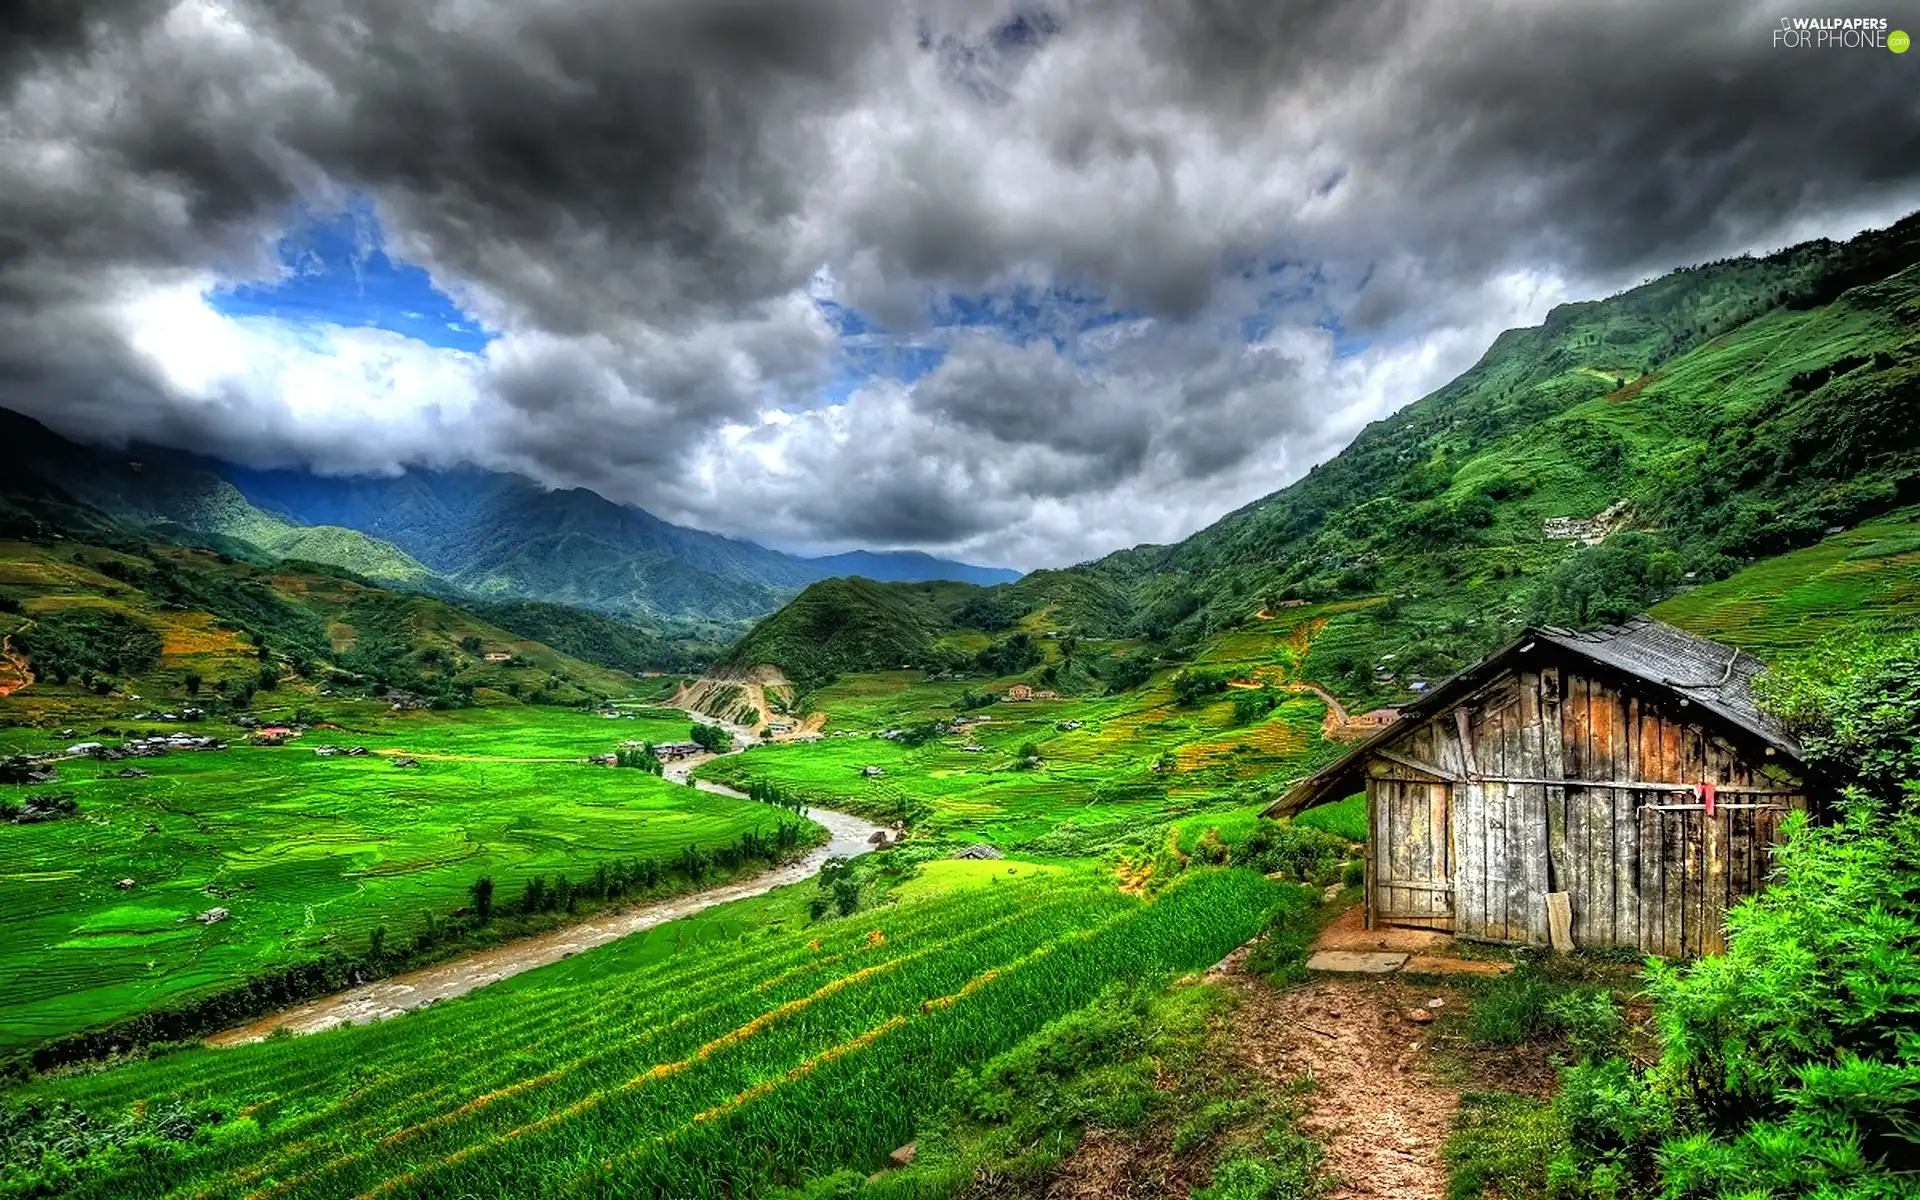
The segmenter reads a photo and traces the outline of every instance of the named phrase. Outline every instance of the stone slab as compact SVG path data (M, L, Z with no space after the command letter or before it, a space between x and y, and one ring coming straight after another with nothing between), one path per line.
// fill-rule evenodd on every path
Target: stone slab
M1400 969L1408 960L1409 954L1392 952L1365 952L1322 950L1313 954L1305 963L1308 970L1341 973L1385 974Z

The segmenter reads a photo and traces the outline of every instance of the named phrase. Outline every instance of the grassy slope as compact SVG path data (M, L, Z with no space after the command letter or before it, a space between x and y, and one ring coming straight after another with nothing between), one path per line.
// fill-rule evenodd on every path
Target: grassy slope
M1815 546L1766 559L1729 578L1684 592L1655 607L1653 615L1703 635L1734 644L1764 659L1805 651L1824 637L1920 627L1920 510L1904 509L1828 537Z
M1249 872L1210 872L1187 878L1149 905L1116 893L1099 877L996 863L942 870L938 888L848 920L806 921L803 885L742 912L738 936L660 958L660 948L686 946L699 926L662 929L654 939L618 943L403 1020L217 1053L190 1052L91 1077L47 1081L33 1095L109 1114L160 1096L245 1116L206 1141L169 1146L150 1163L129 1155L76 1195L159 1196L187 1184L209 1194L242 1194L270 1177L289 1196L519 1194L565 1190L592 1195L736 1196L762 1191L770 1170L785 1178L799 1161L816 1173L842 1166L872 1169L940 1102L952 1071L1012 1045L1054 1018L1093 1000L1113 982L1203 967L1257 931L1277 889ZM371 1128L406 1136L369 1139Z
M525 694L546 688L557 701L628 693L634 685L631 675L571 658L432 597L389 591L357 581L288 565L266 567L177 547L151 547L137 554L69 543L52 545L0 542L0 593L21 603L26 619L80 607L110 607L154 628L162 637L163 655L156 669L120 683L120 697L92 696L75 681L63 686L48 680L9 700L8 715L31 721L70 721L110 717L126 710L130 693L154 703L186 703L186 675L199 674L210 698L217 684L250 679L261 667L255 634L273 647L275 663L288 675L279 692L261 692L255 706L265 709L311 696L313 687L291 677L295 659L351 652L363 637L377 636L415 662L423 651L446 655L445 666L422 668L449 682L469 682L494 694L516 686ZM515 654L514 663L487 663L486 652ZM480 658L460 645L468 636L481 639ZM185 608L172 601L162 584L194 602Z
M1339 751L1320 736L1325 706L1311 693L1287 693L1277 710L1247 725L1235 724L1231 691L1185 707L1174 702L1171 670L1162 670L1143 688L1122 694L994 705L973 714L990 720L912 748L868 734L956 715L955 703L967 689L1002 690L1007 681L930 681L919 671L894 671L848 675L808 696L809 707L827 716L827 732L856 732L809 745L767 746L701 768L704 776L741 782L763 779L801 796L886 818L912 817L930 834L1061 853L1089 853L1184 812L1253 804L1259 790L1304 773ZM1282 686L1301 681L1300 662L1326 615L1317 606L1238 632L1207 647L1202 665ZM1130 643L1089 643L1076 652L1083 660L1133 650ZM1016 754L1031 741L1044 757L1039 769L1019 770ZM1171 754L1173 769L1156 773L1154 763ZM1048 659L1059 660L1058 642L1046 640ZM862 776L868 765L883 769L878 778ZM968 741L987 747L984 753L962 749Z

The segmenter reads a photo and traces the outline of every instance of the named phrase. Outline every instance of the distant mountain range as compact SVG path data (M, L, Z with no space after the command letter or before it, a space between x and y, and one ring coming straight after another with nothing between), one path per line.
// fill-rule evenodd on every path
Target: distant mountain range
M467 467L446 471L410 471L391 477L323 477L299 471L260 471L153 447L106 449L79 445L18 414L0 410L0 435L8 438L21 474L5 486L49 501L69 500L136 524L177 526L208 536L237 539L273 555L343 567L384 583L467 593L498 600L535 599L633 616L737 622L772 611L809 583L850 573L890 582L949 580L989 585L1019 578L1019 572L944 560L917 551L854 551L812 560L666 522L636 507L617 504L587 489L549 490L522 476Z

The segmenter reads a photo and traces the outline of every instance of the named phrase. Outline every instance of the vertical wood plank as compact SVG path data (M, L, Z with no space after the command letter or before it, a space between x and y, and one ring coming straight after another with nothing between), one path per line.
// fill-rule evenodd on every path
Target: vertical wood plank
M1548 871L1541 881L1542 895L1555 892L1567 894L1574 912L1584 904L1584 894L1580 890L1580 855L1577 849L1577 823L1573 817L1567 787L1548 784L1543 787L1542 799L1548 826ZM1541 779L1556 780L1566 778L1564 721L1559 667L1548 667L1541 671L1541 693L1540 753Z
M1534 829L1534 807L1532 803L1532 783L1508 783L1507 788L1507 926L1520 941L1534 941L1534 873L1541 866L1533 844L1544 837L1544 829ZM1514 721L1505 738L1505 757L1512 774L1522 779L1539 777L1538 758L1527 745L1540 733L1540 676L1521 671L1521 697Z
M1506 907L1507 885L1507 829L1506 784L1490 783L1484 786L1486 822L1486 904L1488 936L1500 940L1509 939ZM1506 709L1502 708L1489 713L1484 724L1480 750L1489 775L1506 775L1505 742Z
M1378 873L1378 855L1381 842L1379 825L1381 808L1379 782L1370 777L1366 780L1368 828L1368 845L1364 855L1363 900L1365 925L1369 929L1376 928L1378 923L1377 895Z
M1613 791L1613 829L1620 842L1615 849L1615 934L1617 945L1646 949L1640 894L1640 817L1633 809L1641 800L1622 786ZM1634 728L1640 719L1640 704L1616 690L1611 702L1619 720L1611 740L1614 770L1622 773L1612 777L1621 781L1632 780L1634 767Z

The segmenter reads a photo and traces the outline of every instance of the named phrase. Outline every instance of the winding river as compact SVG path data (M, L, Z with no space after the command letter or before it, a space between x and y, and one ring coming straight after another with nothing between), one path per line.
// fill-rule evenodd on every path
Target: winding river
M797 860L754 876L688 894L633 905L593 916L554 930L355 987L276 1012L204 1039L208 1045L224 1047L259 1041L282 1027L298 1034L381 1020L448 999L638 932L697 913L717 905L761 894L812 877L830 857L854 857L873 849L870 839L881 827L858 817L817 807L808 809L807 817L830 830L831 840ZM735 737L736 753L754 743L748 730L692 712L691 718L724 727ZM692 769L711 756L666 765L665 777L684 784ZM743 792L706 781L696 781L698 789L745 799Z

